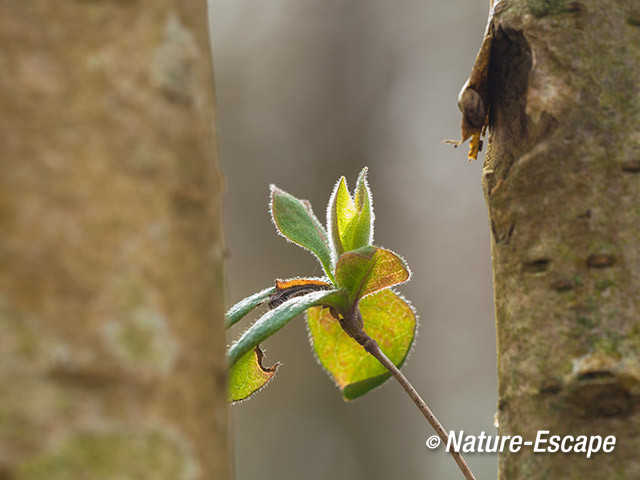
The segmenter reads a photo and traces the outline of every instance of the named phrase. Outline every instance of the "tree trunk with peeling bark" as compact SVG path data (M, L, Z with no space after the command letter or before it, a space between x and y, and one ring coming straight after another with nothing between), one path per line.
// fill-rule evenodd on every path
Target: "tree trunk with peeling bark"
M206 2L29 2L2 0L0 11L0 204L0 479L222 479L229 478L223 320L223 244L220 209L221 177L217 169L213 121L213 94L207 22Z
M584 453L533 453L533 447L525 447L518 453L503 453L498 460L501 480L562 479L640 479L640 267L640 7L637 2L504 0L495 6L494 33L489 72L490 128L489 148L483 171L483 186L490 216L497 324L499 389L498 419L500 435L518 435L533 442L539 430L549 430L551 435L617 436L613 453L597 453L589 460Z

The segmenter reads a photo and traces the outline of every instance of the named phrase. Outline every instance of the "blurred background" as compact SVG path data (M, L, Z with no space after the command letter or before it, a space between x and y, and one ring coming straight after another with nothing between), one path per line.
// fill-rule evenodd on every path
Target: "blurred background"
M296 196L310 200L322 222L329 195L338 176L345 175L351 188L361 167L368 166L376 216L375 243L396 251L406 259L413 270L413 280L397 289L413 303L420 317L418 337L404 371L447 429L493 433L492 419L496 409L495 339L489 233L480 182L482 159L471 164L466 161L467 146L459 150L440 143L444 139L458 139L460 115L455 104L458 92L468 75L483 35L488 9L488 0L397 0L393 2L377 0L210 0L221 166L226 179L225 224L230 256L227 268L229 305L283 277L322 274L315 257L277 236L266 209L270 182ZM298 318L266 343L265 364L283 363L273 384L247 401L232 408L237 480L394 479L461 479L453 460L441 449L429 452L424 441L434 433L400 387L392 381L352 403L347 403L311 354L303 318ZM466 457L477 478L496 478L496 456L471 454ZM230 333L230 341L246 327L244 323Z

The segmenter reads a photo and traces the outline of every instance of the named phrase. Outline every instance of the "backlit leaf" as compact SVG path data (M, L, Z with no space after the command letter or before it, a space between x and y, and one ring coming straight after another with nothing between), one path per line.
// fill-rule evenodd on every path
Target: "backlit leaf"
M391 375L374 357L369 354L354 340L346 334L336 319L325 309L315 307L307 310L307 319L312 345L320 362L340 389L345 400L352 400L366 393L386 381ZM382 350L396 366L401 367L408 354L415 335L416 325L416 317L412 308L404 299L390 289L386 289L362 299L360 303L360 309L363 319L365 332L378 343Z
M330 238L334 251L338 257L347 251L354 250L372 243L373 239L373 216L371 196L366 180L367 168L365 167L359 174L354 198L349 194L345 178L341 177L333 191L328 208L327 217L328 227L330 231Z
M275 374L279 364L276 364L271 367L263 367L262 362L263 354L258 345L253 350L246 353L229 369L228 386L228 402L234 402L244 400L267 384L272 379Z
M273 220L279 233L292 242L312 252L320 261L327 276L333 281L333 262L327 234L324 228L314 214L309 203L293 196L272 185L271 190L271 199L270 208Z
M391 251L373 246L367 246L354 251L347 252L341 256L337 263L336 270L336 281L339 287L344 288L348 293L350 302L352 303L365 296L382 289L405 282L410 278L410 272L404 260Z
M367 170L366 166L360 173L358 177L354 198L354 203L358 213L351 221L343 235L343 243L345 247L345 251L355 250L373 243L373 214L371 198L371 194L366 179Z
M348 192L345 177L341 177L334 189L329 202L327 214L327 222L330 233L329 237L337 258L344 253L345 249L342 243L340 232L344 232L351 221L357 212L356 208Z

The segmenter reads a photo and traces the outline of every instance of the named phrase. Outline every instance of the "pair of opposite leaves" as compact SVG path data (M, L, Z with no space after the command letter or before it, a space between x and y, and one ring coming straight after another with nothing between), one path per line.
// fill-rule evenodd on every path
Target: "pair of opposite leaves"
M335 316L344 314L354 307L360 308L365 332L378 343L382 350L396 366L400 367L406 359L415 335L416 317L412 307L400 296L388 287L408 281L410 272L404 260L389 250L372 246L374 219L371 194L367 184L365 167L359 174L354 194L350 195L344 176L337 182L329 201L326 230L315 216L309 203L272 186L270 210L278 232L288 240L312 252L319 259L327 278L296 279L276 282L276 286L265 289L237 303L226 313L226 327L233 325L259 305L269 302L271 308L240 336L227 352L229 367L229 401L233 402L245 399L266 385L273 377L279 364L269 368L262 367L262 353L258 345L284 326L297 315L305 311L313 349L318 359L340 389L345 400L355 399L386 381L390 376L386 369L343 330Z

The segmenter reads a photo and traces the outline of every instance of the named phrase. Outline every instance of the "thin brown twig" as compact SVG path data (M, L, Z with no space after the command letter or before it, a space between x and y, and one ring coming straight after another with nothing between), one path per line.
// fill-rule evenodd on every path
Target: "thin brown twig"
M380 348L376 341L369 337L362 328L362 319L358 308L354 310L355 315L345 323L341 323L346 332L351 336L369 353L373 356L387 369L403 388L441 439L445 446L449 444L449 437L443 426L438 420L424 401L401 371L388 358ZM466 480L475 480L475 477L461 454L452 449L449 452L455 461Z

